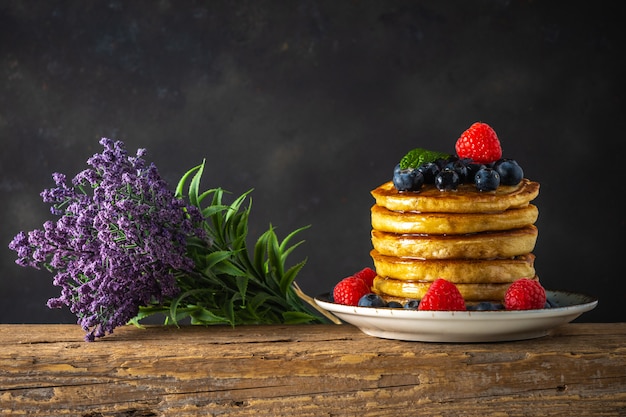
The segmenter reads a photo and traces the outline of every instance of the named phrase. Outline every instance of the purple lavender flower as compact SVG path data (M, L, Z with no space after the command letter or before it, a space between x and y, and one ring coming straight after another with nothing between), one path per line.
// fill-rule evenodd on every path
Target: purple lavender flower
M47 220L40 231L19 232L8 246L17 253L17 265L38 268L44 267L55 273L53 284L62 288L60 296L47 301L50 308L68 307L78 318L78 322L87 333L85 339L90 342L111 332L118 326L123 325L138 314L139 308L175 296L179 291L176 281L177 274L190 272L195 265L186 253L186 241L190 236L205 238L201 214L197 208L176 197L159 174L155 165L146 163L143 157L145 150L139 149L135 157L127 155L123 142L104 138L100 141L105 151L88 159L89 168L77 174L68 186L65 174L52 174L56 187L44 190L41 194L43 201L51 204L52 213L61 217L55 222Z

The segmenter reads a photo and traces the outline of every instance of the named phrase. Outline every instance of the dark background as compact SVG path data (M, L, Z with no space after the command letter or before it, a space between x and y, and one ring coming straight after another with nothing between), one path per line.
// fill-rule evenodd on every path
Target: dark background
M273 223L280 238L301 226L312 225L299 236L306 241L289 259L309 259L297 280L311 296L328 290L341 278L370 265L370 190L390 178L393 167L405 152L417 146L452 153L457 136L476 120L487 122L498 132L506 156L518 159L528 177L541 183L536 269L546 288L581 292L599 297L599 306L578 321L624 321L626 297L623 283L624 219L624 118L623 16L620 2L516 1L166 1L55 1L37 2L0 0L0 189L2 193L0 239L0 323L76 321L67 310L48 310L46 300L59 294L50 273L14 265L15 253L6 247L17 231L40 228L52 216L38 194L53 185L51 174L59 171L71 177L86 167L86 159L103 148L97 143L102 136L124 141L130 154L143 147L172 187L184 172L207 158L203 188L223 187L237 195L254 187L250 234L255 238Z

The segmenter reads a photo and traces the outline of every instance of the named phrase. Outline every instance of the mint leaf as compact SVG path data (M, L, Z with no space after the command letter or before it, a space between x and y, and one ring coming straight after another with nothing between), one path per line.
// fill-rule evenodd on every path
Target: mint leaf
M433 162L440 158L446 158L451 155L445 153L427 150L422 148L415 148L407 153L400 161L400 168L403 169L413 168L417 168L422 165L429 162Z

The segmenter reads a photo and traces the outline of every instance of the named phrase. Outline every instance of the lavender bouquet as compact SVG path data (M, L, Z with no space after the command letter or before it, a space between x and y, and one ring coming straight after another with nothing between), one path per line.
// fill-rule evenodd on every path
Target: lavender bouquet
M225 191L219 188L201 192L199 186L205 162L187 171L173 192L160 176L155 165L144 161L145 149L139 149L134 157L128 155L122 142L104 138L100 141L105 151L88 159L89 168L76 175L69 185L64 174L52 174L56 187L41 192L43 201L51 204L51 212L60 218L55 222L46 220L42 229L18 233L8 246L17 253L16 264L27 267L45 268L54 274L53 284L61 288L61 295L48 301L49 308L69 307L86 333L85 340L91 341L111 333L116 327L130 323L139 325L141 320L155 314L165 315L165 323L177 323L186 318L193 324L230 324L311 323L328 321L328 316L322 313L298 287L294 280L306 261L286 267L287 256L303 241L290 245L291 239L304 228L296 229L280 242L272 226L258 238L252 254L248 251L248 217L250 212L249 191L228 204L223 203Z

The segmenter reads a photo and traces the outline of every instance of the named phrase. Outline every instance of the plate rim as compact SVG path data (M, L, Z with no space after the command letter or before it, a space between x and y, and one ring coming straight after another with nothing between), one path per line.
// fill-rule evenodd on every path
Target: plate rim
M428 318L449 319L484 319L502 315L508 319L518 316L525 318L531 315L535 317L556 317L580 311L581 314L596 307L599 301L597 297L571 291L553 290L546 290L547 298L552 298L556 296L579 297L585 301L581 303L541 309L521 310L474 310L452 311L415 310L384 307L364 307L344 305L329 301L330 292L323 293L313 298L320 307L329 311L368 317L382 317L387 316L397 318L414 318L424 319Z
M549 308L530 310L501 310L479 311L474 310L454 311L424 311L384 307L379 308L342 305L330 302L330 292L325 293L313 298L317 305L335 315L341 320L358 328L367 335L385 339L425 342L464 343L481 343L514 341L538 338L548 335L550 330L578 318L583 313L597 307L598 298L584 294L568 291L547 291L548 298L562 297L571 304ZM505 321L511 324L503 330L502 326ZM490 322L495 328L489 327Z

